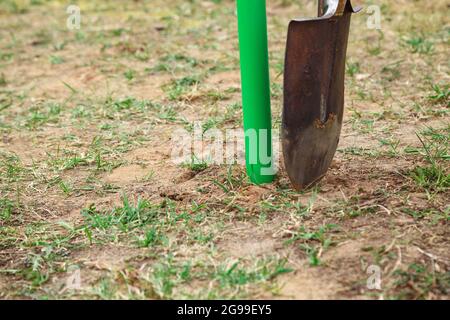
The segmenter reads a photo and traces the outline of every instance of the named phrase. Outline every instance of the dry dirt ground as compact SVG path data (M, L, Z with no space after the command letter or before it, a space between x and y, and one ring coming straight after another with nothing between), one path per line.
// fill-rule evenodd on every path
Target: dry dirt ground
M234 0L72 1L81 7L81 29L67 29L66 1L36 0L1 0L0 9L0 298L26 299L79 298L110 299L239 298L292 299L448 299L450 278L449 207L449 36L448 1L372 0L363 5L379 5L382 17L380 30L367 28L368 10L354 16L349 44L346 85L346 110L340 145L330 172L315 188L299 193L292 190L282 167L274 184L255 186L248 182L242 165L217 165L193 162L176 165L171 160L172 133L177 129L192 130L194 121L202 121L204 128L241 128L239 60ZM268 0L273 125L279 128L282 97L282 73L286 27L290 18L315 15L315 1Z

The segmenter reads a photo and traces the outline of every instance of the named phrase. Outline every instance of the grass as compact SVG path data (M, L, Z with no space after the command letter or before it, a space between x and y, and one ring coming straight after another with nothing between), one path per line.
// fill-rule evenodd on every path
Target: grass
M444 221L449 221L450 217L450 206L443 210L445 211L441 211L437 209L429 208L428 208L424 210L416 210L409 208L405 208L404 207L403 212L411 216L415 219L424 219L429 220L432 224L436 224L441 222Z
M320 260L320 256L324 250L328 249L333 243L332 239L327 234L332 230L337 228L337 226L332 224L322 226L317 230L309 231L302 227L291 238L284 243L287 244L291 244L300 242L299 246L305 253L308 257L310 265L313 266L318 266L321 264Z
M24 178L25 175L28 171L28 169L24 167L19 157L12 154L0 154L0 168L2 175L2 180L10 184L11 183L16 182Z
M129 231L151 222L155 217L158 212L147 200L138 199L135 205L131 204L125 195L122 200L123 202L123 206L114 208L111 212L102 212L97 210L93 204L88 208L83 210L82 214L87 221L85 227L94 230L108 231L108 229L115 227L125 232Z
M441 86L438 84L433 84L432 87L433 93L428 96L428 98L432 101L436 103L445 103L448 108L450 105L449 106L450 100L449 102L450 94L450 87L449 85Z
M202 159L198 159L196 156L192 156L191 160L190 161L183 164L182 166L192 171L197 173L202 171L206 170L208 166L208 162Z
M163 244L167 244L168 240L166 236L159 231L156 227L150 227L149 229L145 231L144 235L138 240L138 245L141 247L146 247L144 248L152 247Z
M0 75L0 87L8 85L7 84L7 82L6 77L2 72Z
M14 212L15 206L14 202L6 198L2 198L1 200L0 198L0 219L2 222L7 221L11 219Z
M124 72L124 74L125 78L129 81L133 80L135 77L135 71L134 71L130 69Z
M63 107L57 103L49 103L44 105L37 105L30 108L29 113L26 117L25 122L25 127L32 129L36 129L45 124L50 123L57 123L59 120L59 116Z
M63 22L67 17L64 4L57 1L5 1L0 2L1 23L0 73L0 299L224 299L295 298L448 299L448 267L449 169L449 104L446 2L441 0L409 6L382 0L382 30L366 30L366 16L354 15L346 63L345 113L338 152L328 174L313 188L299 192L293 190L282 167L273 184L255 185L249 182L243 164L211 164L208 157L191 158L181 166L171 162L172 133L179 128L209 136L210 130L239 129L242 125L239 59L234 1L154 1L103 3L80 0L82 11L87 13L80 30L67 31ZM268 3L268 22L273 126L281 127L285 35L289 17L315 15L317 11L305 1L277 0ZM383 272L382 290L372 291L366 288L367 268L376 264ZM80 288L66 287L75 270L80 277Z
M348 62L346 68L346 72L350 77L354 77L357 73L360 73L361 68L360 63L356 62Z
M401 288L401 291L396 298L407 299L425 299L430 293L439 294L445 294L450 282L450 273L431 271L428 265L414 263L409 265L406 270L399 270L396 274L397 279L394 284L397 288ZM407 285L414 282L414 286Z
M187 97L188 94L199 85L201 80L200 76L187 76L182 78L173 80L170 84L167 85L165 89L168 96L169 100L181 100Z
M444 192L448 190L450 186L450 173L444 163L450 159L449 150L450 142L448 128L441 131L430 128L421 135L417 135L418 138L422 146L422 153L427 164L424 166L418 166L410 171L410 175L417 185L421 187L427 191L432 193L437 192Z
M195 58L191 57L181 54L168 54L159 58L158 63L154 66L152 68L148 68L147 71L152 73L156 73L160 72L173 74L173 73L182 71L187 70L191 70L196 67L200 65L202 62Z
M181 291L183 296L190 297L214 299L221 298L238 298L244 296L246 291L251 290L257 283L264 283L277 276L282 274L291 272L291 268L286 268L286 261L278 259L268 259L258 260L251 263L240 261L229 261L223 264L217 266L197 265L192 262L179 263L173 257L169 256L164 262L155 265L148 280L152 285L154 292L158 298L166 299L174 297L175 291ZM204 281L206 280L210 282L208 290L194 293L181 289L194 281Z
M434 48L433 43L429 41L422 36L414 36L412 37L404 40L405 44L409 46L412 53L427 54L429 54L433 52Z
M50 63L53 65L57 65L62 64L64 63L64 59L62 57L54 55L51 55L49 59Z

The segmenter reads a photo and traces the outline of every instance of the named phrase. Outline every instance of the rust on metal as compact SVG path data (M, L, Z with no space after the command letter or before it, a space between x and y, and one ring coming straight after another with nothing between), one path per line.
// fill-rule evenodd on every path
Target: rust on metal
M344 102L344 90L345 64L351 14L356 11L349 0L320 0L319 5L319 17L314 19L292 20L289 25L286 53L284 81L284 100L282 120L282 141L285 166L289 177L295 188L299 190L306 188L320 180L325 174L330 166L338 145L342 125Z
M315 124L316 128L321 129L327 128L328 127L332 125L332 124L336 119L337 118L335 114L331 113L328 117L328 119L325 123L320 120L321 119L316 119Z

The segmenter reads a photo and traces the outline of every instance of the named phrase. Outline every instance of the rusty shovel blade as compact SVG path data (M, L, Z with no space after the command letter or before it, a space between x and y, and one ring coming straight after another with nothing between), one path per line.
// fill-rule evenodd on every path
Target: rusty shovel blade
M307 188L322 178L330 166L338 145L343 117L345 64L351 14L357 11L352 6L349 0L322 0L319 6L319 14L324 14L319 18L303 20L292 20L289 25L286 52L284 79L284 100L282 120L282 140L284 160L287 173L296 190Z

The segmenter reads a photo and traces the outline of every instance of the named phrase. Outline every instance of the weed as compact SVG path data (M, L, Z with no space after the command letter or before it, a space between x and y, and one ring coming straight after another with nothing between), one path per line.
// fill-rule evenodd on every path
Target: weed
M403 208L402 211L403 212L413 217L414 219L419 220L425 219L430 221L432 224L436 224L442 221L447 222L450 220L450 207L447 207L447 209L443 211L431 208L428 208L424 210L416 210L409 208Z
M450 175L445 168L445 166L441 163L441 159L445 160L450 159L448 152L449 148L449 136L444 136L435 130L429 128L427 132L426 130L422 135L416 134L421 143L424 157L428 165L424 166L417 166L408 173L416 184L427 191L432 193L437 192L445 192L450 186Z
M61 64L65 62L64 58L63 58L59 56L51 55L49 59L50 63L53 65L57 65Z
M239 267L239 261L235 262L230 265L228 264L219 266L215 276L221 287L229 287L242 286L256 282L266 281L275 277L281 274L290 272L293 270L286 267L287 260L283 259L281 260L260 260L255 263L254 267L250 269Z
M397 157L400 153L399 147L400 143L400 140L398 139L393 138L389 139L379 139L380 144L384 146L388 146L389 148L388 155L392 157Z
M430 100L436 103L445 103L448 108L450 105L450 87L449 85L441 86L437 84L433 84L432 87L433 93L431 93L428 97Z
M202 159L198 159L195 155L193 156L192 156L190 161L189 162L185 162L182 166L194 172L200 172L205 170L208 166L208 162Z
M122 112L120 111L129 110L134 110L143 111L153 106L153 105L150 101L146 100L138 100L132 97L126 97L126 98L115 100L111 100L107 101L107 107L111 108L115 111Z
M70 195L72 193L73 189L72 185L62 180L59 182L59 186L62 191L67 195Z
M143 237L141 237L138 241L138 245L141 247L153 247L160 244L165 243L167 243L167 239L161 232L157 227L152 227L146 231Z
M135 77L135 71L130 69L128 69L128 70L124 72L124 74L125 78L129 81L133 80Z
M197 86L200 82L201 78L198 76L188 76L180 79L173 80L170 84L165 86L164 88L167 93L170 100L179 100L184 96L191 91L193 87Z
M201 63L197 59L180 54L169 54L160 58L158 63L153 67L146 70L152 72L168 72L173 73L177 71L188 70L196 67Z
M50 122L55 123L59 121L59 116L62 110L62 106L58 103L49 102L49 103L35 105L30 108L30 114L26 118L25 122L25 126L30 129L35 129L42 125Z
M404 42L410 49L412 53L429 54L433 52L434 48L433 43L427 40L422 36L414 36L403 40L405 41Z
M154 290L158 297L164 299L171 298L173 292L173 288L187 280L189 277L189 271L190 267L188 265L180 266L175 263L172 256L168 256L168 258L164 262L157 264L152 267L151 273L149 277L149 280L152 284Z
M106 231L113 227L117 227L123 231L128 231L143 226L152 222L157 216L159 212L158 207L156 207L146 200L138 199L135 205L130 203L127 196L123 196L122 199L123 206L114 208L112 211L98 211L94 205L90 205L87 209L83 209L82 214L87 221L85 226L95 230L96 229Z
M15 206L13 202L6 198L0 198L0 221L3 222L9 221L11 219Z
M397 298L408 299L427 299L430 294L446 294L450 281L450 274L447 272L442 272L430 271L428 266L418 263L414 263L409 265L406 271L399 270L395 272L396 280L393 285L400 293L396 294ZM414 282L414 286L410 284Z
M391 82L400 78L401 76L400 67L400 63L401 65L402 61L398 61L385 66L381 69L381 74L383 79L388 81Z
M5 86L7 85L7 81L5 76L2 72L0 75L0 86Z
M347 66L346 71L346 72L350 77L354 77L357 73L360 73L360 64L357 62L348 62L346 66Z
M326 235L327 233L338 227L332 223L327 225L321 226L318 230L311 232L307 231L305 227L301 227L296 234L292 236L289 240L285 241L286 246L287 245L299 242L300 240L300 247L307 255L309 259L311 266L318 266L320 263L320 259L319 252L328 248L332 243L332 239ZM313 245L316 241L319 245Z
M28 169L24 167L19 157L9 154L4 154L0 153L0 169L1 177L0 181L4 180L9 183L15 182L19 181L23 179L26 173L28 173Z

